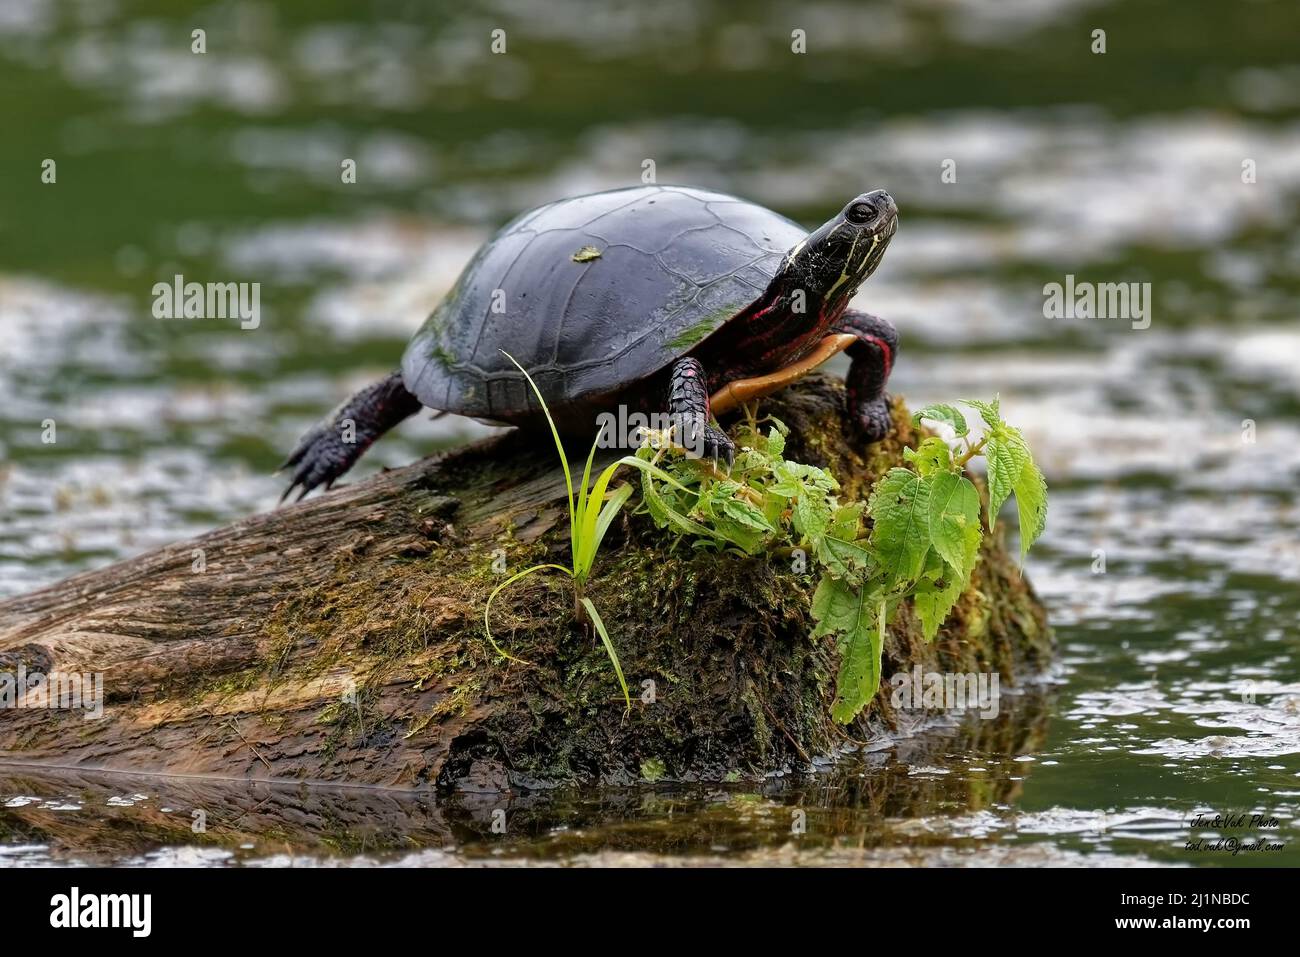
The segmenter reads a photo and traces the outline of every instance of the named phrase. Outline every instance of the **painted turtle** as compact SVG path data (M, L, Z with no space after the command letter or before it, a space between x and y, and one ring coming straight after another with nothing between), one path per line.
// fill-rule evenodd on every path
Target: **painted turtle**
M732 398L762 390L734 391L738 384L784 383L780 370L804 368L845 346L852 360L847 382L849 407L868 443L884 438L890 423L885 386L897 348L897 334L889 321L846 308L860 285L876 269L898 224L895 202L883 189L863 193L812 234L770 210L729 195L679 186L640 186L560 200L525 213L501 229L472 259L449 294L414 335L396 372L352 397L328 420L304 436L283 467L294 469L288 492L332 485L380 435L424 406L506 424L537 424L542 413L524 378L501 351L510 352L536 380L561 431L589 438L595 433L595 416L623 404L631 411L666 411L676 421L693 422L700 453L731 461L735 446L710 420L710 397L727 387Z

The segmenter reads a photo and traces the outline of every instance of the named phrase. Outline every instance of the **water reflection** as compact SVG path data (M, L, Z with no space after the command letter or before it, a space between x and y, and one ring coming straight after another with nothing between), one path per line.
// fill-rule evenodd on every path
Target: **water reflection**
M896 822L915 819L960 821L967 814L1005 812L1015 804L1033 765L1023 757L1041 748L1049 721L1048 690L1031 684L1004 695L1000 715L991 720L949 718L872 753L850 755L816 773L773 776L761 789L721 786L436 795L428 792L98 774L78 771L43 772L0 766L0 837L22 861L145 863L185 860L207 863L256 865L280 854L294 861L354 857L397 864L411 851L468 862L486 859L573 860L606 853L733 856L742 860L791 845L810 853L871 852L901 843L918 844Z

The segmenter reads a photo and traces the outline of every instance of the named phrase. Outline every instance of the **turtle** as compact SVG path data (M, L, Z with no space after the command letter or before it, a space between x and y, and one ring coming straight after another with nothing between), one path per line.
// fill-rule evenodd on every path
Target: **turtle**
M561 434L592 437L596 416L617 408L667 415L698 441L687 446L697 454L733 462L735 444L712 420L711 397L725 388L802 368L829 354L821 345L833 335L852 360L846 381L848 410L866 445L883 439L891 425L886 384L898 351L898 335L888 320L848 307L861 284L875 271L898 226L895 200L882 188L861 193L812 233L776 212L732 195L687 186L643 185L561 199L525 212L503 227L476 252L449 293L414 334L396 371L359 392L304 436L281 468L294 470L284 497L333 485L377 438L423 407L520 428L545 424L543 412L519 367L529 370Z

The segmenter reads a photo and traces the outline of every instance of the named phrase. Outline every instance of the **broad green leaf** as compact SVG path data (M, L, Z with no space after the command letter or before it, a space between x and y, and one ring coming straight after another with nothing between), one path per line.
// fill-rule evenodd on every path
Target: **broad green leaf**
M712 528L714 534L720 536L738 549L745 555L752 555L764 550L769 537L763 533L724 516L714 522Z
M806 487L802 477L797 468L798 464L782 460L772 465L772 476L774 480L768 487L770 491L790 499L797 497L805 491Z
M739 486L731 481L718 481L709 484L701 490L694 505L693 510L703 518L712 519L718 519L724 514L723 506L735 493Z
M945 562L937 579L926 577L919 582L913 595L914 608L922 626L923 637L929 642L933 639L964 591L967 581Z
M850 541L856 540L859 534L861 522L861 515L867 504L862 502L853 502L839 506L834 511L828 531L833 537Z
M777 463L774 470L779 482L794 481L801 486L810 483L827 491L837 491L839 486L835 479L823 470L817 467L786 460Z
M816 541L827 533L831 517L831 506L825 494L814 488L806 490L794 500L792 512L792 518L795 531L804 538L810 541Z
M772 493L770 489L765 492L764 497L763 511L766 518L773 527L780 528L783 515L789 504L789 500L783 496Z
M902 582L910 582L920 575L930 543L928 514L930 489L928 480L905 468L897 467L890 470L876 485L870 498L869 511L874 523L870 541L883 569L893 578Z
M813 638L834 636L841 660L832 715L835 720L845 724L851 721L874 696L879 687L881 650L883 646L886 606L865 589L824 575L814 594L812 610L816 625L813 632Z
M863 601L863 592L861 588L827 575L823 575L813 596L811 610L815 623L812 638L832 636L840 632L853 631L860 627L860 616L870 613Z
M996 518L1002 506L1013 491L1029 458L1028 450L1019 431L1000 423L992 428L984 448L989 482L989 526L991 530L995 527Z
M785 436L775 426L769 430L767 438L767 453L774 458L778 459L782 456L785 446Z
M651 470L642 472L642 496L652 517L657 525L671 527L680 533L703 538L716 538L714 532L707 527L687 517L668 503L659 493L654 484Z
M668 507L662 496L653 491L653 486L649 486L653 494L647 491L647 486L650 480L647 475L642 474L642 504L645 510L651 517L656 527L663 528L669 525Z
M881 656L885 636L886 606L883 601L873 606L860 596L859 600L863 611L856 629L842 633L837 642L841 660L836 686L836 693L832 706L832 718L843 724L850 723L874 697L880 686Z
M797 480L793 479L784 479L776 482L768 487L768 491L781 496L786 499L794 499L800 495L805 491L805 487Z
M964 415L955 407L948 404L938 403L926 407L913 415L913 426L919 425L923 419L944 423L953 428L957 437L962 437L968 434L968 426Z
M724 515L745 526L766 533L775 533L776 529L770 524L761 509L744 499L732 497L727 497L720 504Z
M1047 488L1045 480L1040 470L1028 455L1026 447L1026 460L1014 487L1020 526L1020 556L1022 563L1031 547L1045 529L1047 508Z
M978 412L990 428L1001 422L1000 407L1000 397L996 397L990 402L970 399L960 400L965 404L970 406Z
M865 547L853 542L827 535L813 541L814 553L817 558L834 577L852 581L860 579L873 563L872 553Z
M732 495L716 495L710 499L708 514L711 518L713 531L739 548L746 554L754 554L764 548L771 538L778 534L777 529L769 524L761 509L749 502L732 496L739 487L732 484ZM710 493L715 493L720 482L710 489Z
M951 472L942 472L934 477L930 491L928 516L930 543L943 560L955 568L963 580L969 576L975 564L982 537L980 518L980 499L976 487L966 478Z
M906 460L915 464L917 472L923 476L927 476L937 472L949 471L951 467L951 453L947 444L944 440L931 435L922 441L918 449L914 450L908 448L904 449L904 456Z
M886 607L882 602L878 607L876 628L868 627L857 633L843 636L839 642L841 665L837 676L836 693L832 706L832 718L843 724L850 723L874 697L880 685L881 655L884 639Z

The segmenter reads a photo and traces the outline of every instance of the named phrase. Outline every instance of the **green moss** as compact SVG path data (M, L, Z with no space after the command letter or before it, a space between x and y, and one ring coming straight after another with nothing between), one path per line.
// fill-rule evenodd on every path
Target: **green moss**
M701 342L735 315L735 310L730 307L724 307L705 316L680 333L667 344L670 348L676 350L687 350Z

